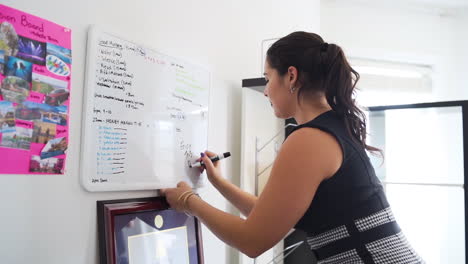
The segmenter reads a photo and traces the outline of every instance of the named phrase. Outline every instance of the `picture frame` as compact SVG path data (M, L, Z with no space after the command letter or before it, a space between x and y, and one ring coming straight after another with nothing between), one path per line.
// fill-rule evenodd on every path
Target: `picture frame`
M143 198L97 201L97 208L100 264L116 264L177 263L200 264L204 263L200 222L197 218L177 211L171 208L164 197L147 197Z

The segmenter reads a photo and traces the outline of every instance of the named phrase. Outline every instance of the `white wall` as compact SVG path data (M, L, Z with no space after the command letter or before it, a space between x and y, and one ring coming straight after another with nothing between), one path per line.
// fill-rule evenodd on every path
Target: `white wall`
M175 1L143 0L137 1L109 0L95 1L91 0L69 1L47 0L38 1L24 0L1 0L3 4L37 15L73 29L73 51L70 139L66 171L64 176L48 175L33 176L21 175L0 175L0 211L0 254L2 263L98 263L96 200L141 197L155 195L155 191L99 193L87 193L79 184L79 159L84 76L86 33L88 25L97 24L130 39L173 56L180 57L205 66L211 69L213 78L210 106L212 110L210 115L209 148L216 151L232 151L233 158L226 161L224 172L227 177L239 184L240 160L240 132L241 78L259 77L261 40L284 35L295 30L317 31L319 27L319 0L293 0L286 3L280 0L240 1ZM206 263L237 263L237 253L225 246L205 228L203 232ZM204 199L221 209L231 209L210 186L201 191Z
M272 163L276 157L275 142L282 142L284 139L284 128L284 121L275 117L269 100L259 91L249 88L243 88L242 95L242 131L241 140L242 144L241 157L241 174L240 185L243 190L260 195L266 182L270 176L271 167L267 169ZM273 249L266 252L257 258L258 263L267 263L283 251L284 245L280 241ZM243 256L240 263L244 264L251 263L247 256ZM279 131L281 133L268 145L268 141L274 137ZM258 173L262 173L258 177L258 183L255 179ZM279 260L277 264L283 264ZM256 150L264 147L261 151ZM264 89L264 86L259 88Z
M387 3L385 6L382 1L378 4L371 3L375 1L323 0L321 4L321 34L328 42L334 42L343 47L349 57L355 57L429 65L433 67L434 73L433 85L434 101L457 100L468 99L468 78L465 72L468 67L468 52L466 48L468 43L466 31L468 24L468 19L461 16L462 12L457 15L441 15L435 8L429 8L409 6L405 8L404 4Z
M467 96L464 95L468 93L468 76L467 72L468 66L468 35L467 31L468 27L468 10L463 12L463 16L457 19L457 23L453 26L455 34L452 39L455 40L453 48L451 49L454 60L453 65L454 69L451 77L455 80L457 88L451 89L449 90L450 96L457 97L457 93L463 91L463 99L466 99Z

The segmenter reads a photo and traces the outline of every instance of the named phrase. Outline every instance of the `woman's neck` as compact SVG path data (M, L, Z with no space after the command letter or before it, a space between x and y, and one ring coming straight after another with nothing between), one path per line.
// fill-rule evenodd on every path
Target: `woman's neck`
M293 117L296 121L298 124L302 124L314 119L321 114L328 111L332 109L327 102L325 97L323 97L319 99L311 102L307 102L307 103L303 101L299 104L298 104L296 112L294 116Z

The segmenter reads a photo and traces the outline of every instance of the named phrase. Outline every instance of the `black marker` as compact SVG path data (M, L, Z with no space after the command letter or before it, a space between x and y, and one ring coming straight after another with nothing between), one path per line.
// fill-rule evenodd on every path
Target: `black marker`
M210 160L213 162L215 162L222 159L227 158L231 156L230 152L225 152L225 153L210 157ZM188 166L191 168L195 167L199 167L204 166L204 165L203 161L202 161L191 164Z

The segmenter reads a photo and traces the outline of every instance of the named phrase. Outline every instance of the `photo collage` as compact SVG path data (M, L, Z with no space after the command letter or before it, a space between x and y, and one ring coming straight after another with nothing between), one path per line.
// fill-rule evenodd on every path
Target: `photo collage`
M21 156L27 155L29 162L28 173L44 173L63 174L65 155L68 145L69 106L71 66L71 50L67 48L45 41L41 41L33 34L18 31L20 25L0 20L0 153L8 154L7 150L21 150ZM17 151L11 151L11 153L20 153Z

